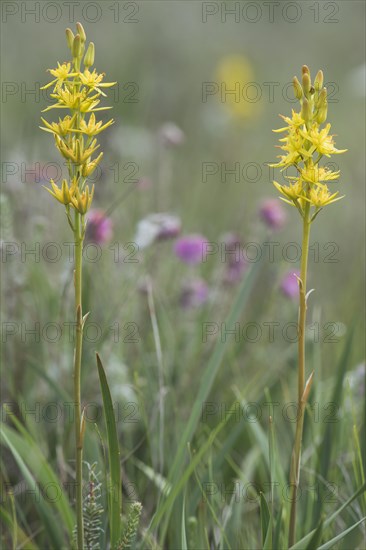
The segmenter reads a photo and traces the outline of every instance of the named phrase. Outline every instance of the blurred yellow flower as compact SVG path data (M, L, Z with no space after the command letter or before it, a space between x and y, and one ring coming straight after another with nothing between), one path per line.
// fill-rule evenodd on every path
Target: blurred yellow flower
M242 55L230 55L221 59L216 69L216 77L220 92L220 100L229 111L235 117L251 118L259 115L262 110L261 97L258 92L259 86L255 81L255 77L253 68L248 59Z

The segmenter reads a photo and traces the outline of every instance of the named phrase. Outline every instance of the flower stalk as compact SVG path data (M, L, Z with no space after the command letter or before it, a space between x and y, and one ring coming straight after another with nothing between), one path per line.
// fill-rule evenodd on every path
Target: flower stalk
M287 125L274 132L285 132L285 137L280 139L280 148L286 153L280 155L280 161L270 166L284 170L290 167L295 167L297 176L285 176L289 183L285 185L273 182L280 193L283 201L297 209L302 219L302 252L300 276L298 280L299 288L299 326L298 355L298 403L296 429L290 469L291 503L288 546L292 547L296 539L296 525L298 490L300 479L301 453L305 409L311 388L314 373L311 374L306 382L305 344L307 301L308 296L307 287L308 257L311 224L324 207L343 198L338 196L339 192L331 192L327 183L339 179L340 172L330 170L319 165L322 158L346 152L335 148L333 137L329 133L331 126L328 122L322 129L327 117L327 91L323 84L323 71L318 71L313 84L309 69L305 64L302 69L302 84L295 76L293 82L295 97L299 100L301 108L299 112L292 111L292 117L281 116Z
M76 503L77 525L77 542L79 550L84 548L83 534L84 532L83 525L83 508L82 485L83 478L82 473L82 458L83 450L81 412L81 364L82 354L83 332L82 295L82 261L83 237L80 232L81 228L81 215L77 212L75 212L74 240L75 244L75 268L74 275L75 297L76 323L76 337L74 357L74 366L73 370L74 384L75 420L75 436L76 458Z
M58 68L49 70L54 79L42 88L54 87L51 97L56 101L42 112L54 109L66 109L70 112L63 119L59 118L58 122L49 122L42 118L43 130L53 134L56 147L63 158L67 160L68 179L63 179L60 187L51 179L51 189L45 188L56 200L65 206L66 217L74 235L75 253L74 287L75 293L76 337L75 343L73 373L75 412L76 489L76 540L78 550L84 550L83 506L82 493L83 476L82 467L84 424L81 403L81 381L83 330L87 315L83 316L82 299L82 262L83 246L86 228L86 215L91 206L94 193L94 185L90 190L87 179L94 171L102 159L103 153L99 153L97 157L92 158L99 148L96 136L114 122L112 118L107 123L97 122L95 113L110 107L99 107L100 97L106 94L101 90L116 83L103 83L104 73L98 74L95 69L91 73L90 68L94 63L95 51L94 45L91 41L85 53L86 36L82 25L77 23L77 35L70 29L66 30L67 43L71 53L72 62L58 63Z

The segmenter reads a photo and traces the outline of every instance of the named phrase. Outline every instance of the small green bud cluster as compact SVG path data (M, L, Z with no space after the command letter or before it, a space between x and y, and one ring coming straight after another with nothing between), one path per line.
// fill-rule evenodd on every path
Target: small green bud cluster
M313 84L312 84L310 71L307 65L302 66L302 83L300 83L296 75L293 80L293 84L295 96L300 102L301 106L301 115L306 124L308 125L315 121L319 124L325 123L327 116L327 89L323 85L324 78L323 73L320 69L316 76Z

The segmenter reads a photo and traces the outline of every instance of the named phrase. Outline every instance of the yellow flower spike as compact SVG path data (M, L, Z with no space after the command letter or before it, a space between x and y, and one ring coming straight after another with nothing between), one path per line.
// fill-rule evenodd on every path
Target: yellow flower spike
M113 119L106 122L98 121L96 112L111 108L100 106L100 98L105 95L104 89L113 86L116 82L103 82L105 75L89 68L94 64L95 50L94 42L90 42L84 57L84 71L80 69L81 61L85 50L86 36L85 31L81 23L77 23L75 35L71 29L66 29L66 40L73 57L72 62L57 63L57 68L48 70L54 79L43 87L45 88L54 87L51 97L55 100L53 104L46 107L43 112L53 109L66 109L71 112L64 117L59 117L57 122L47 121L43 117L41 129L52 134L55 140L55 144L61 155L66 159L69 173L69 183L65 178L59 188L52 180L51 187L48 191L60 202L69 208L70 204L80 214L84 214L90 207L94 192L94 186L91 190L85 180L92 174L103 158L103 152L98 153L96 158L92 158L101 146L97 142L96 136L114 123ZM71 223L72 229L77 226ZM84 178L82 184L80 178ZM89 117L84 116L89 113Z
M103 82L104 73L98 74L95 69L91 72L89 68L94 64L95 48L91 41L84 56L86 34L82 25L78 22L76 36L71 29L66 29L66 38L72 59L50 70L53 80L44 86L45 89L53 86L53 103L45 108L43 112L53 109L67 109L67 115L56 122L49 122L42 118L43 130L53 134L56 147L67 162L68 179L63 179L59 188L52 179L48 192L57 200L64 205L68 223L73 233L75 246L75 273L74 277L76 321L81 331L78 331L75 343L74 365L75 425L76 471L76 507L76 546L80 549L85 547L84 540L83 513L83 498L82 489L83 473L82 438L80 441L80 425L82 425L80 381L82 362L82 319L86 319L82 314L83 299L82 282L83 242L85 237L86 225L85 215L91 206L94 194L94 186L90 189L87 179L98 165L103 157L103 153L92 159L93 154L100 148L95 136L112 124L113 120L104 123L97 120L96 112L111 108L100 106L101 96L105 95L102 90L116 84ZM84 57L83 72L80 68ZM116 545L117 539L112 546ZM86 113L90 114L87 118Z
M339 178L340 171L332 171L318 165L323 156L329 157L334 154L340 154L347 151L346 149L340 150L335 147L333 136L329 134L331 127L329 123L321 130L321 126L327 118L327 89L323 87L324 77L322 70L318 71L312 87L309 67L304 65L302 69L302 86L295 76L293 82L295 93L300 102L301 108L300 112L292 111L291 118L280 115L287 125L274 132L285 132L285 136L280 139L280 148L286 153L279 156L280 161L269 166L284 169L294 165L299 175L286 177L290 185L281 185L277 182L272 182L284 198L285 202L295 205L299 210L304 219L309 219L309 224L313 221L320 210L325 206L341 199L338 192L331 193L324 182L333 181ZM309 212L309 206L315 209L315 213ZM302 89L305 97L299 95Z
M271 166L280 167L294 166L298 176L288 176L289 185L281 185L276 181L272 182L281 195L281 200L297 208L302 220L301 270L299 280L299 307L298 322L299 328L298 351L298 384L297 399L299 414L297 418L295 436L291 459L290 477L291 485L291 507L289 517L288 548L294 547L296 539L298 489L301 471L301 452L303 436L303 425L306 401L313 375L311 374L306 383L306 327L307 305L307 278L311 225L324 207L341 199L338 191L331 193L325 182L337 179L341 172L328 170L318 164L322 157L346 152L335 148L333 137L329 133L331 127L329 123L321 130L320 125L327 119L326 90L322 88L324 77L322 71L318 71L313 88L309 69L305 64L302 69L302 86L305 98L300 98L300 86L295 77L294 81L295 95L300 101L300 116L304 123L297 117L299 124L295 124L294 111L291 119L283 118L289 125L279 130L287 133L280 139L281 147L287 154L280 157L280 162Z

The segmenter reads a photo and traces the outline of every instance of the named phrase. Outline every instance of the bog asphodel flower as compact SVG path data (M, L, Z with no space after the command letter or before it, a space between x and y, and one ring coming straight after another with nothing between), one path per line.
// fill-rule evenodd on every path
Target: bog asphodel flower
M83 447L85 428L85 417L82 409L81 388L82 355L84 326L89 314L83 314L82 285L83 249L87 226L86 217L91 207L94 194L94 185L90 186L87 180L101 161L103 154L97 141L97 136L114 122L112 118L108 121L97 120L96 112L111 108L99 106L101 97L106 95L102 90L116 84L103 82L104 73L99 74L95 69L90 70L94 63L95 52L94 43L90 43L85 52L86 35L81 23L76 23L77 31L76 36L70 29L66 30L67 43L73 60L58 64L57 68L48 70L54 79L43 87L52 89L51 97L55 101L42 112L58 109L66 110L66 116L50 122L42 118L43 125L41 129L53 135L55 145L61 155L65 159L69 178L63 178L60 185L51 179L50 188L46 188L53 198L64 206L68 222L74 235L74 275L73 279L75 300L75 340L73 366L75 454L75 501L76 521L73 540L68 546L81 550L85 548L86 533L91 527L85 523L85 534L84 532L83 499ZM118 532L115 528L110 547L116 548L120 546L117 538Z
M66 109L71 112L63 118L59 118L57 122L49 122L42 117L43 125L41 129L54 135L55 144L60 153L67 161L69 179L63 179L61 188L51 179L51 189L47 189L54 198L66 206L66 212L70 223L73 228L73 222L70 215L70 209L73 209L83 217L90 208L95 188L89 189L85 179L90 176L102 159L104 153L98 152L99 146L95 137L114 123L113 118L106 122L97 121L95 112L110 109L110 107L100 107L100 98L105 95L101 88L107 88L113 86L115 82L111 83L103 82L104 73L97 73L96 69L89 70L94 63L95 51L94 43L90 43L84 56L86 37L82 24L78 23L76 36L70 29L66 30L67 41L72 57L72 62L57 63L57 68L48 70L54 79L41 89L54 88L51 96L55 101L52 105L48 106L43 112L53 109ZM98 151L97 156L92 156Z
M305 217L305 208L312 207L309 220L313 221L320 210L325 206L341 199L338 191L330 191L326 182L330 182L339 178L340 171L333 171L318 165L323 156L330 158L332 154L344 153L347 149L339 150L335 146L333 137L330 133L331 126L329 122L323 127L327 117L327 91L323 84L323 74L321 70L317 73L314 83L312 83L309 69L305 64L302 69L302 85L295 76L293 82L296 97L300 103L301 108L299 112L292 111L292 117L279 116L285 121L286 126L273 131L287 134L280 140L280 148L286 153L279 156L280 161L270 166L284 170L294 166L297 171L297 176L285 176L289 183L288 185L282 185L275 181L273 183L283 196L281 199L298 209L301 215Z
M297 208L302 218L302 227L301 268L295 276L291 275L291 296L299 295L298 333L298 412L294 444L290 464L291 503L290 507L288 548L293 547L296 538L298 488L300 480L302 439L305 409L311 388L314 372L306 379L305 342L307 301L311 291L307 293L307 275L311 224L320 211L326 206L340 200L339 192L329 189L340 174L339 170L333 171L319 164L322 158L345 152L336 148L333 137L330 133L331 125L326 123L327 113L327 91L323 84L323 72L319 70L312 84L309 68L305 64L302 68L302 83L294 76L293 83L296 98L301 103L299 112L292 110L291 118L280 115L287 125L274 132L286 133L280 140L280 148L285 153L280 155L279 162L269 165L283 170L292 169L293 175L285 175L288 184L273 183L282 196L283 201Z

